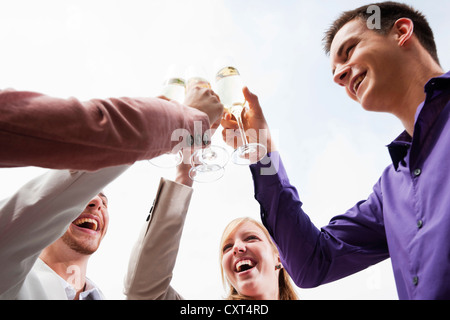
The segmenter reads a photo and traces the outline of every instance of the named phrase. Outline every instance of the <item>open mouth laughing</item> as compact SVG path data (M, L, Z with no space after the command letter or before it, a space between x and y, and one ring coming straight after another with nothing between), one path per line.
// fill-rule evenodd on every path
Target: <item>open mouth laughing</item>
M78 218L71 223L73 224L79 228L95 231L98 231L99 227L99 224L97 220L93 218L85 217L80 217L82 218Z
M254 268L256 266L256 262L250 259L245 258L238 260L235 264L235 272L240 273L247 271Z
M350 85L350 87L352 91L353 94L356 95L357 91L361 84L364 79L365 79L367 72L364 72L364 73L357 75L359 76L354 77Z

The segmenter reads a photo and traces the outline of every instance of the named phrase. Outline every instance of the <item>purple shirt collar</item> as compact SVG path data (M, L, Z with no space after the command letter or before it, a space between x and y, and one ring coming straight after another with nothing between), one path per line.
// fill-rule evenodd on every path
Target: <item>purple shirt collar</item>
M417 108L415 116L415 127L414 131L415 133L413 138L404 130L392 143L387 146L395 169L397 170L400 162L404 159L413 140L421 139L436 120L445 105L446 104L433 104L433 109L429 108L424 111L424 106L430 101L440 92L450 86L450 71L438 77L432 78L428 81L424 88L426 95L426 99Z

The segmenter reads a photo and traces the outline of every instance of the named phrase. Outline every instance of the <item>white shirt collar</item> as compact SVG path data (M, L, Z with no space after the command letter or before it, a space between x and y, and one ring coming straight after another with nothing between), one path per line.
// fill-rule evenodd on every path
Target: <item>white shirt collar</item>
M86 278L85 290L79 294L79 300L104 300L104 298L103 294L99 288L90 279ZM72 300L74 299L76 295L76 291L72 285L71 285L66 281L64 279L60 277L61 282L65 290L68 300Z

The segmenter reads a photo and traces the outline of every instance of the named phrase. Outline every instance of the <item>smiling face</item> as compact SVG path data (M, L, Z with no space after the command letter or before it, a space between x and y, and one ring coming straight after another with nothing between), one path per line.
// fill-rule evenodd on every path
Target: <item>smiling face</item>
M407 69L408 64L405 60L404 50L401 50L401 35L395 27L385 36L369 29L364 21L358 18L344 25L336 34L330 48L331 65L334 81L344 87L349 97L361 104L365 110L395 113L396 106L405 93L404 80L407 80L402 70Z
M100 193L89 202L85 209L78 218L73 221L66 232L61 238L62 241L73 250L79 253L89 255L95 252L98 248L102 239L106 233L109 220L109 215L107 207L107 199L104 194Z
M274 267L280 264L278 255L271 242L261 228L251 221L246 221L239 224L226 235L222 241L222 245L221 264L227 280L239 294L256 299L278 299L278 281L279 271Z

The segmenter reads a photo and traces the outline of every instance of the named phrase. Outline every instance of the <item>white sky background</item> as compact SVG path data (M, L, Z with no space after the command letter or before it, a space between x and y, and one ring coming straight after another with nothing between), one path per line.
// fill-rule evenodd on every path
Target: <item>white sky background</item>
M211 74L214 58L224 54L233 55L246 85L258 96L272 131L278 136L278 146L291 181L298 189L306 211L318 228L335 216L344 212L358 201L367 197L382 171L391 161L385 146L403 130L399 121L391 115L366 112L346 96L344 89L333 83L329 59L322 51L322 34L340 12L368 3L364 1L310 0L252 1L222 0L92 1L10 1L0 0L0 88L35 91L63 98L73 96L82 100L120 96L157 96L167 68L172 63L203 65ZM220 235L226 224L235 217L250 216L259 219L259 206L254 198L253 185L249 169L229 162L223 179L209 184L194 184L195 190L187 218L172 284L187 299L220 299L224 296L218 260ZM107 298L122 299L123 280L131 248L151 206L161 176L172 178L175 169L160 169L144 161L136 164L105 189L110 202L110 224L107 236L89 263L88 276L101 287ZM397 299L390 259L353 276L315 289L298 289L301 299ZM416 1L407 2L425 13L434 31L441 63L445 71L450 66L448 33L450 22L444 13L450 11L450 1ZM0 198L7 197L27 181L46 170L38 168L0 169ZM213 137L213 143L222 144L220 134Z

